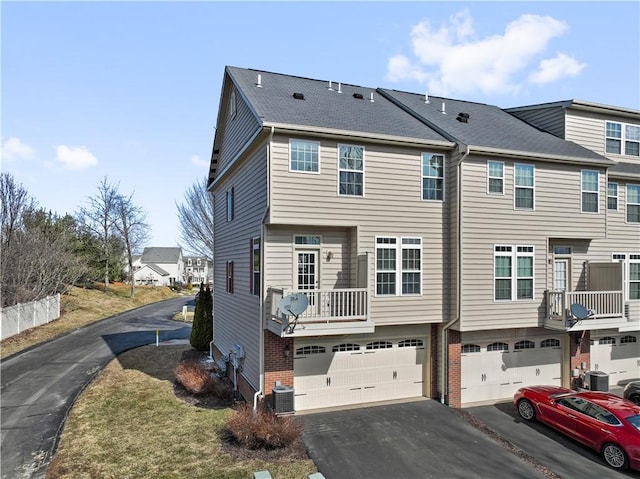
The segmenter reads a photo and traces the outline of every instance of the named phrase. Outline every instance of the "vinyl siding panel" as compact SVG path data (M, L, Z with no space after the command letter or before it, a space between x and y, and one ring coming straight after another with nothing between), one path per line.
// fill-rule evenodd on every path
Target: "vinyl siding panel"
M606 183L602 171L600 178L600 214L580 213L581 176L580 167L537 162L535 166L535 211L514 210L513 192L514 178L514 162L505 160L505 195L488 195L486 187L486 159L476 157L465 160L463 168L463 221L462 322L461 327L463 331L515 327L537 327L544 318L544 292L548 287L547 244L548 238L605 238ZM534 301L493 301L494 267L494 245L534 246Z
M214 307L215 339L217 347L223 352L228 351L235 344L240 344L247 353L242 373L255 387L259 387L259 334L262 334L259 296L255 296L250 293L250 258L249 249L250 239L261 235L261 222L266 206L266 145L254 152L237 171L227 176L214 190L215 199L214 220L215 229L214 246L215 269L214 274ZM226 192L234 187L235 209L234 219L227 223L226 206ZM234 294L226 293L226 264L229 260L234 262Z
M220 158L218 164L218 172L222 171L235 157L246 143L255 133L260 127L259 123L250 109L239 94L236 94L236 102L237 108L235 117L231 119L229 107L229 96L226 97L227 107L226 109L228 117L222 126L225 130L217 133L222 140L220 146Z
M548 132L560 138L564 138L565 132L565 117L564 108L557 106L558 107L541 108L526 110L511 111L511 113L515 116L538 128Z
M271 177L272 181L270 217L271 224L357 227L357 238L352 243L357 249L357 254L370 253L369 274L369 291L375 291L375 236L422 237L422 263L423 275L421 296L371 297L371 316L378 326L405 323L441 322L445 314L444 285L450 281L445 266L444 219L447 213L447 202L421 200L421 150L417 149L368 144L357 144L364 147L365 197L347 197L338 195L338 142L327 140L320 141L320 174L289 172L289 137L275 136L272 143Z
M576 143L600 154L605 155L605 123L607 119L600 115L593 113L581 111L568 110L566 120L567 124L566 139Z

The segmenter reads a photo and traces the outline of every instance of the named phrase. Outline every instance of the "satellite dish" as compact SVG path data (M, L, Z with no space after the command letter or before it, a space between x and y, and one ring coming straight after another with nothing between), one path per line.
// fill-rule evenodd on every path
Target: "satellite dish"
M589 310L584 306L583 305L578 303L575 303L570 306L571 313L579 320L582 320L588 318L591 314Z
M292 334L297 324L298 316L305 311L308 306L308 299L306 295L301 293L293 293L282 298L278 303L278 307L282 313L294 316L295 320L291 323L288 323L286 327L286 333Z

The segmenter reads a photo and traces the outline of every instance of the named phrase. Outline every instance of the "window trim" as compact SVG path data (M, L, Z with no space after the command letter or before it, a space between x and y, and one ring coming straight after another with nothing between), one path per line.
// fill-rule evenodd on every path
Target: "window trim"
M622 155L623 149L623 125L621 122L605 121L605 144L604 146L605 154L613 154ZM612 136L608 134L610 130L609 125L618 125L620 128L620 136ZM619 145L619 151L609 151L608 144L608 140L616 141Z
M235 194L234 187L232 187L226 192L226 196L227 222L229 222L233 220L235 216Z
M606 155L607 154L626 156L637 158L640 157L640 139L630 138L628 132L629 127L634 128L640 128L640 124L632 123L627 123L615 121L606 121L604 134L605 138L604 150ZM617 142L620 151L609 151L609 140ZM639 154L630 153L629 143L636 144ZM614 134L614 125L617 126L615 133L617 133L619 128L619 136L609 135L610 131Z
M250 273L250 294L254 296L260 296L261 280L260 272L261 274L261 240L259 236L250 239L250 257L249 261ZM257 259L257 272L256 269L256 257L255 259L256 251L258 256Z
M364 146L349 144L337 144L337 195L340 197L363 198L365 197L365 171L366 151ZM362 170L346 169L341 168L340 162L341 158L341 150L343 147L350 148L358 148L362 150ZM355 194L341 193L341 172L347 172L360 173L362 176L362 195Z
M234 294L234 261L226 261L226 292L230 294Z
M581 208L581 213L592 214L600 214L600 171L591 169L581 169L581 196L580 200ZM584 173L591 172L596 173L597 177L597 184L595 190L585 190L584 186L585 180ZM596 194L596 211L585 211L584 194Z
M487 160L487 195L505 196L505 162L501 161L491 160ZM495 180L498 179L501 181L501 192L491 191L490 186L491 180ZM501 176L499 177L491 175L491 164L497 164L501 165Z
M289 173L316 174L320 174L321 170L320 141L305 140L296 138L290 138L289 141ZM315 145L316 163L316 169L312 170L296 169L292 168L293 158L293 143L302 143L311 145Z
M612 211L619 211L619 182L613 182L609 181L607 184L607 210ZM615 200L615 208L610 208L610 200ZM612 188L615 188L615 195L610 193Z
M625 209L626 207L625 216L625 223L634 225L636 224L640 224L640 221L636 222L637 221L629 221L630 213L629 206L633 206L638 208L640 210L640 188L640 184L631 183L627 183L625 190L625 203L626 201ZM629 193L631 189L635 189L636 187L638 190L638 202L631 202L629 198L630 197ZM640 212L638 214L640 217Z
M535 185L536 181L536 173L534 164L524 163L514 163L513 172L513 206L514 210L523 211L535 211L536 195ZM520 185L517 184L517 173L518 167L530 167L532 173L531 177L532 181L532 186ZM517 193L518 189L524 189L532 191L532 203L530 207L517 206Z
M421 197L422 201L444 202L446 195L445 189L446 185L445 179L446 177L446 158L444 154L428 152L421 152ZM442 186L440 190L441 194L441 198L425 198L425 192L424 183L425 179L434 179L441 182ZM434 157L438 157L441 158L442 164L442 176L425 175L425 159L430 160Z
M534 301L536 296L535 291L535 245L520 245L494 244L493 249L493 301L497 303L520 302ZM510 276L496 277L496 257L510 257ZM496 281L509 279L511 297L508 299L496 299ZM531 276L518 276L518 257L532 257L531 267L532 266ZM518 298L518 280L531 280L531 298Z
M375 285L375 297L396 297L400 296L411 297L418 297L423 295L424 258L423 251L423 242L421 237L405 236L407 237L381 236L376 236L374 239L375 259L374 279ZM391 250L395 251L395 268L392 270L378 270L378 250ZM394 276L394 293L378 293L378 273L392 273ZM418 285L419 293L403 293L403 287L404 283L403 278L404 273L419 273ZM410 269L404 269L403 254L405 250L417 250L419 253L420 270ZM405 243L405 240L415 241L415 243ZM378 241L389 241L384 243Z

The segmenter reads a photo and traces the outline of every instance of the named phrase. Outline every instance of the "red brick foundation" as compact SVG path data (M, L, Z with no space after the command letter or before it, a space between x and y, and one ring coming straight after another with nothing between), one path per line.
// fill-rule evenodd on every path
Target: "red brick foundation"
M265 367L265 374L264 391L266 403L271 404L272 398L272 391L278 382L284 386L294 387L294 342L292 338L281 338L268 331L264 331Z
M445 399L446 403L451 407L456 408L461 408L461 332L449 329L447 332L447 352L448 356L447 367L448 372L447 377L447 395Z

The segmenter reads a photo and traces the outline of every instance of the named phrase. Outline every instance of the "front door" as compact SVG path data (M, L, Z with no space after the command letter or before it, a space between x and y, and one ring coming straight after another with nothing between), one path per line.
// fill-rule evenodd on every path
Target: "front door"
M297 251L297 290L312 290L318 289L318 263L319 251L315 250ZM310 291L307 294L309 301L309 306L313 306L317 304L314 293Z

